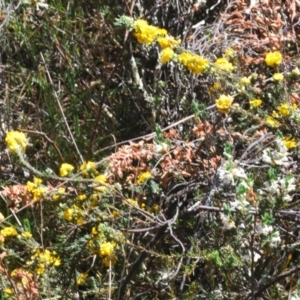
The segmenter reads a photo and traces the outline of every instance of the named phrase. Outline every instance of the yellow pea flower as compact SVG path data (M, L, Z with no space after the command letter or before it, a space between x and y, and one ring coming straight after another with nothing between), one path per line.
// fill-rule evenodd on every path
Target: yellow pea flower
M61 177L65 177L69 175L69 173L73 171L74 169L74 168L71 164L65 163L63 163L60 168L60 175Z
M268 52L265 58L265 61L267 65L271 67L275 67L279 65L282 61L282 56L280 52L279 51L276 51L272 52Z
M215 101L216 105L216 106L220 113L228 114L228 113L233 101L233 97L229 95L222 95Z
M25 152L28 141L24 133L23 132L15 131L11 131L6 134L5 142L6 141L8 147L11 152L17 152L19 148L20 149L24 152Z
M282 140L285 146L289 149L295 148L297 146L297 142L295 138L289 137L283 137Z
M275 73L273 76L273 80L276 81L283 81L284 77L283 74L279 73Z
M168 48L163 49L160 54L160 59L161 63L165 64L166 63L170 61L174 55L174 50L173 52L172 48L168 47Z
M255 108L261 106L262 102L262 100L260 99L254 99L250 101L249 102L251 108Z
M136 183L140 185L141 184L148 179L152 177L151 173L148 171L144 172L142 172L138 177Z

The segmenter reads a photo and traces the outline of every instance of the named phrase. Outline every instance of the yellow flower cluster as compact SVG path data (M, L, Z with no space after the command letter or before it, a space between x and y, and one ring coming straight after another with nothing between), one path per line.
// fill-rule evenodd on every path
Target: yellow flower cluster
M134 35L137 39L139 43L151 44L152 43L159 37L163 37L167 35L167 31L158 27L147 24L149 23L145 20L139 19L134 22L133 28L134 26Z
M160 52L160 59L161 63L165 64L166 63L170 61L173 57L174 56L174 52L172 48L169 47L164 49Z
M136 200L130 199L126 199L125 201L130 204L134 206L138 206L138 202Z
M13 227L6 227L1 230L0 231L0 236L5 237L3 238L13 237L17 235L17 230Z
M107 242L102 244L101 243L99 254L102 259L103 264L108 267L111 265L114 265L116 262L116 258L113 252L116 246L116 243Z
M285 146L289 149L295 148L297 146L297 142L295 138L289 137L283 137L282 140Z
M80 166L80 170L84 176L93 175L97 175L98 173L96 168L96 164L94 162L88 161L84 163Z
M249 77L242 77L239 82L239 85L242 86L246 86L251 84L251 78Z
M61 166L59 172L60 170L60 175L61 177L65 177L69 175L69 173L73 171L74 169L74 168L71 164L65 163L64 162Z
M70 208L65 209L64 214L63 216L65 220L69 222L74 221L78 224L82 224L85 220L82 218L83 212L78 206L74 205Z
M233 97L229 95L222 95L215 101L216 105L216 106L220 113L228 114L228 113L233 101Z
M37 249L34 251L34 255L31 258L33 262L36 261L38 262L36 273L40 275L44 273L47 267L53 266L57 267L60 266L61 262L60 258L59 257L56 252L57 251L52 251L52 252L47 249L44 251L39 250L41 249ZM28 263L31 264L32 262Z
M11 295L13 295L14 294L14 290L10 288L6 288L4 291L4 294Z
M273 76L273 80L276 81L283 81L284 77L283 74L279 73L275 73Z
M62 196L66 194L65 189L66 188L61 187L57 189L55 193L52 197L53 200L57 200L61 198Z
M229 72L234 70L234 66L225 58L220 58L215 61L214 66L217 72L218 71L224 71Z
M294 108L292 107L288 104L286 103L282 103L281 105L277 107L278 112L280 116L286 117L291 115L291 110Z
M78 286L79 285L84 285L86 282L86 278L87 280L88 274L86 273L81 273L77 278L76 282Z
M36 201L42 197L46 192L47 190L45 187L41 186L42 180L42 179L34 177L34 178L33 182L28 181L27 184L27 188L28 192L32 193L33 197L33 200Z
M6 141L8 147L11 152L17 152L19 149L25 152L28 142L26 137L24 133L23 132L15 131L11 131L6 134L5 142Z
M107 179L106 179L105 175L102 174L97 176L94 179L94 185L93 183L94 190L102 193L106 191L107 190L106 183Z
M136 183L140 185L141 184L145 181L152 177L151 173L148 171L144 172L142 172L138 177Z
M262 100L260 99L254 99L250 101L249 102L251 108L255 108L261 106L262 104Z
M265 61L267 65L271 67L275 67L279 65L282 61L282 56L280 52L279 51L276 51L272 52L268 52L265 58Z
M26 239L28 239L32 237L32 235L30 231L25 231L21 233L21 236Z
M165 36L167 37L161 37L157 39L158 44L162 47L161 48L165 49L166 48L173 48L177 46L181 43L181 40L175 40L174 37L170 36Z
M235 58L237 54L235 50L231 48L230 48L226 49L226 50L224 54L225 57L231 59Z
M205 72L209 66L209 61L206 59L198 55L186 52L184 52L179 55L178 54L178 59L181 64L182 64L190 71L194 74L199 74Z
M279 126L280 126L280 122L273 117L271 116L267 116L265 120L266 124L270 126L275 128Z

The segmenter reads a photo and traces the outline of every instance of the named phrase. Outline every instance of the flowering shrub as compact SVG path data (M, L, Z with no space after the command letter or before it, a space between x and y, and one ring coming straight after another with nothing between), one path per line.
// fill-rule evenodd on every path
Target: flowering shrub
M131 69L127 76L132 76L133 88L129 79L116 87L127 90L123 102L129 100L128 94L139 93L144 102L134 104L140 108L151 106L155 123L162 117L172 112L167 99L171 98L178 107L177 113L189 111L193 113L163 128L156 124L154 132L138 139L114 144L99 158L100 147L78 148L71 129L67 135L74 144L77 160L70 156L66 162L59 147L47 136L28 129L17 131L6 130L5 143L11 155L11 173L22 169L24 178L17 183L14 178L6 181L0 194L3 201L0 218L0 247L1 298L6 299L53 299L60 297L67 299L157 299L284 299L291 296L299 300L300 290L297 217L298 213L298 169L300 112L299 107L299 69L278 51L263 51L256 44L253 52L246 52L230 38L216 55L191 46L188 41L173 37L167 29L152 25L147 20L122 17L117 22L131 43L128 52ZM49 145L53 146L60 160L50 167L35 153L41 146L48 150ZM115 92L113 88L106 92L102 82L82 82L78 84L88 85L88 93L97 88L110 101ZM146 85L150 71L143 64L144 56L155 61L153 86ZM107 59L105 69L109 67L110 54L102 52L103 60ZM177 86L177 99L171 97L172 87ZM240 16L233 13L229 30L233 30L234 18ZM45 139L48 145L28 142ZM142 58L137 64L134 57L138 52ZM110 116L109 106L100 106ZM82 136L83 144L90 137ZM158 80L158 73L166 74ZM116 35L115 44L121 44Z

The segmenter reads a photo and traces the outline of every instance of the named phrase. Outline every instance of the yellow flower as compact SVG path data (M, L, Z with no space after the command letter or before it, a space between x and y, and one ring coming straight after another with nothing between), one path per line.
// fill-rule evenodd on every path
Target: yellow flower
M165 36L167 37L161 37L157 39L158 44L162 47L161 48L165 49L166 48L173 48L180 44L181 42L181 40L175 40L174 37L170 36Z
M265 120L266 124L267 124L272 127L278 127L280 124L280 122L276 120L276 119L271 116L267 116Z
M152 208L155 212L158 212L160 210L160 206L156 204L154 204Z
M27 186L27 190L33 194L33 200L35 201L42 197L46 192L47 190L46 188L41 186L42 180L42 179L34 177L34 181L32 182L28 181L26 185Z
M234 70L234 66L225 58L220 58L215 61L214 65L217 71L232 71Z
M80 201L82 201L86 199L88 197L84 194L79 194L81 195L78 195L76 199Z
M94 178L94 185L93 183L94 190L95 190L99 192L104 193L107 189L107 187L105 185L107 180L105 176L101 174Z
M28 239L32 237L32 236L31 232L27 231L25 231L21 233L22 237L26 239Z
M13 227L7 227L5 228L0 231L0 236L1 234L4 238L16 236L17 234L17 230Z
M249 102L251 108L255 108L261 106L262 102L262 100L260 99L254 99L250 101Z
M144 20L140 19L139 19L134 22L133 28L134 26L134 35L137 39L139 43L143 43L150 44L154 42L158 37L163 37L167 35L167 31L164 29L159 28L148 24L148 22Z
M14 294L14 290L13 290L10 288L6 288L4 291L4 293L10 295Z
M91 234L95 236L96 235L98 235L98 232L96 227L92 227L92 229Z
M94 178L94 182L95 181L103 185L105 185L107 180L105 176L106 175L101 175L103 174L99 175L98 176Z
M101 243L99 254L101 257L110 256L113 254L114 249L116 245L115 243L107 242L102 244Z
M168 48L163 49L160 54L160 59L161 63L165 64L166 63L170 61L174 55L174 50L173 52L172 48L168 47Z
M61 187L62 188L58 188L58 189L54 195L52 196L53 200L57 200L62 196L65 194L65 188Z
M23 132L15 131L11 131L6 134L5 142L6 141L8 147L11 152L17 152L19 148L20 149L24 152L25 152L28 142L26 137L24 133Z
M138 202L135 200L131 199L128 199L124 200L128 203L129 203L134 206L138 206Z
M84 285L86 282L86 278L87 280L88 274L86 273L81 273L78 277L76 281L77 285Z
M141 184L148 179L152 177L151 173L148 171L144 172L142 172L138 177L137 181L136 182L137 184Z
M247 77L242 77L239 82L239 85L242 86L250 85L251 83L251 78Z
M233 97L229 95L222 95L215 101L216 105L216 106L220 113L228 114L228 113L233 101Z
M279 65L282 61L282 56L280 52L278 51L273 51L275 52L271 52L267 53L266 58L265 56L265 61L267 65L271 67L275 67Z
M0 214L0 224L3 220L4 221L5 218L1 212Z
M88 161L84 163L80 166L80 171L82 171L83 175L88 176L86 175L90 174L96 175L98 173L96 169L96 164L94 162Z
M291 114L291 110L290 106L286 103L285 103L281 104L281 105L277 107L277 109L280 115L285 117L290 115Z
M289 137L283 137L282 140L286 147L286 148L291 149L296 147L297 146L297 142L295 138Z
M235 49L229 48L225 51L224 56L227 58L234 58L236 55L236 51L234 50Z
M116 219L120 217L121 216L121 212L116 210L114 210L110 216L111 218Z
M69 175L68 174L74 170L74 168L71 164L65 163L63 163L60 168L60 175L61 177L65 177Z
M64 218L65 220L70 222L71 220L72 222L73 217L74 209L70 208L67 208L64 212Z
M74 221L78 223L76 224L80 224L84 222L84 221L81 217L83 213L82 210L75 205L74 205L70 208L65 209L64 214L63 216L65 220L69 222Z
M273 80L276 81L282 81L284 78L283 74L279 73L275 73L273 76Z
M186 52L184 52L179 55L178 56L178 61L183 65L190 71L194 74L197 74L205 72L209 65L209 61L198 55L193 54Z
M44 273L47 266L53 266L57 267L60 266L61 262L60 258L57 254L56 251L51 251L47 249L44 251L39 250L41 249L37 249L35 250L34 251L34 255L30 258L34 261L37 261L38 263L36 270L37 274L41 275L42 274ZM31 263L32 262L28 263L31 264Z

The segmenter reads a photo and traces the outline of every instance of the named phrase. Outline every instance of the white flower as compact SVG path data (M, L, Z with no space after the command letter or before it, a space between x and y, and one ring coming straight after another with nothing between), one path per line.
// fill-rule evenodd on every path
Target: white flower
M295 177L294 179L293 177L289 179L285 178L280 179L279 182L282 190L286 192L290 192L295 190L296 186L295 183Z
M247 179L247 176L243 168L239 167L235 167L237 168L233 168L232 171L234 177L242 178L243 179Z
M220 215L223 225L223 229L226 230L230 230L236 228L234 221L230 219L229 218L228 216L222 213Z
M40 9L46 9L47 10L49 6L49 5L45 3L43 1L41 2L37 2L36 4L36 8L38 12Z
M250 251L249 252L249 253L243 256L242 257L245 261L251 263L252 261L252 255ZM259 253L255 252L254 253L253 258L253 262L257 262L261 257L261 255Z
M272 232L273 228L272 226L266 225L265 224L261 225L260 224L257 226L257 230L260 235L262 235L266 236L270 233Z
M232 185L235 183L234 179L236 178L247 179L247 176L243 168L235 166L235 165L236 164L229 161L223 165L219 168L219 177L222 182L223 180L223 184L228 185Z
M156 155L162 155L168 152L169 148L169 145L166 143L162 143L158 144L155 144L154 147L154 151Z
M234 182L234 178L232 173L223 168L220 168L219 171L219 177L222 182L222 184L227 185L232 185Z
M265 184L265 188L267 192L268 193L272 195L279 195L280 193L278 182L278 181L273 180L271 183L266 182Z
M276 149L267 148L263 150L263 153L261 158L263 162L270 164L282 165L286 165L288 162L288 150L281 139L276 139Z
M281 241L280 235L278 231L275 231L272 235L270 243L270 247L273 248L277 247L278 245Z
M291 196L287 194L283 196L282 199L283 201L288 202L292 201L292 196Z

